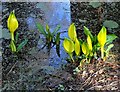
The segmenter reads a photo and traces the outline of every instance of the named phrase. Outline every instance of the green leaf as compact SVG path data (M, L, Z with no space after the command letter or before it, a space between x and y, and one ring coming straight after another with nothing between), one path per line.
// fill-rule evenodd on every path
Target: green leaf
M114 34L108 34L107 36L106 45L112 43L114 39L115 40L117 38L119 38Z
M40 34L41 32L44 36L48 36L47 35L45 31L44 28L40 23L36 23L37 29L38 27Z
M110 44L105 51L106 55L106 57L108 57L110 49L114 46L114 44Z
M110 44L106 50L106 52L109 52L110 50L114 45L115 44Z
M100 48L100 44L98 43L96 43L93 47L93 52L97 52Z
M97 39L98 37L98 41L102 47L103 45L104 47L104 45L106 42L106 35L107 37L106 33L107 35L106 31L106 27L105 29L104 25L98 34Z
M59 31L61 26L59 25L57 25L57 26L53 32L52 34L53 36Z
M63 42L63 44L65 51L69 54L71 54L74 50L74 45L73 41L67 38L65 38Z
M88 36L88 34L93 41L93 36L88 28L84 26L84 32L86 35L87 36Z
M47 33L48 33L46 37L48 42L49 42L53 41L53 37L54 37L50 31L50 26L49 28L48 24L46 24L46 29Z
M76 27L75 27L74 23L72 23L69 28L68 31L69 38L74 41L75 41L75 40L77 37L76 31Z
M16 48L15 44L13 40L12 39L10 45L12 52L16 52Z
M18 52L27 44L28 40L29 39L26 39L20 43L17 48L17 52Z
M94 8L97 8L101 6L101 2L98 1L100 0L93 0L88 4L90 5Z
M55 40L56 44L56 51L58 56L60 57L60 32L58 32L56 36L56 42Z
M56 45L60 44L60 32L58 32L56 36L55 43L56 41Z
M75 52L77 56L80 54L80 43L76 37L75 44Z
M56 51L58 56L60 57L60 44L56 45Z
M84 42L80 39L78 39L81 45L82 43Z
M119 24L118 26L118 23L112 20L108 20L104 21L103 25L106 27L111 28L109 29L114 28L118 28Z
M94 38L92 39L91 39L93 43L94 44L98 43L97 36L96 35L92 37Z
M46 31L48 34L46 35L49 35L50 38L52 35L50 31L50 28L48 24L46 24Z

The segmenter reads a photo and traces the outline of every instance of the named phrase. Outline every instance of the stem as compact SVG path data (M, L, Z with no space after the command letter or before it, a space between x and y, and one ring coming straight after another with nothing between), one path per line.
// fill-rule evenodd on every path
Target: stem
M87 55L85 59L86 61L87 63Z
M11 38L14 42L14 32L11 32Z
M89 56L88 63L90 63L91 58Z
M69 53L69 55L73 62L74 62L74 60L71 53L70 55Z
M103 60L104 56L104 46L101 46L101 57Z

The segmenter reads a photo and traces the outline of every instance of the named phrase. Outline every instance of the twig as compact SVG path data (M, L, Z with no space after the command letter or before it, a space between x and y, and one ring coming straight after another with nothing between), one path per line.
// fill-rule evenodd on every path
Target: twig
M8 72L6 76L8 76L11 72L17 63L18 61L15 62L15 63L11 68L9 72Z

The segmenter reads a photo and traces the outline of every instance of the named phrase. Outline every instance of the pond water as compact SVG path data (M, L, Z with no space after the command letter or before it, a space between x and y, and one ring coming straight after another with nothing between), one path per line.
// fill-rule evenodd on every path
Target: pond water
M52 32L55 28L58 25L62 26L61 27L59 31L60 33L61 31L60 37L62 40L60 42L60 57L58 56L56 52L56 48L55 46L51 48L50 53L49 55L46 47L42 49L41 48L45 43L45 38L42 34L38 33L39 34L39 38L38 42L37 47L32 48L30 52L28 53L32 54L30 55L37 58L37 60L32 60L26 57L29 62L28 67L26 68L31 68L31 70L28 74L31 72L31 73L35 72L33 73L37 72L42 69L45 73L50 74L56 72L56 70L62 69L60 68L68 62L65 59L67 56L62 45L63 39L65 37L67 37L67 31L69 26L71 22L70 11L70 3L69 1L67 2L40 2L36 3L34 8L38 9L36 10L41 10L43 13L43 15L40 15L44 18L37 18L34 13L34 12L29 13L29 15L25 16L25 22L26 22L29 30L38 31L36 27L36 22L38 22L42 24L45 27L47 23L50 27L50 31ZM9 32L6 28L2 28L4 29L2 34L3 38L8 39L10 39ZM24 15L19 16L18 17L16 12L16 18L17 16L19 20L23 18L21 17ZM21 14L23 14L25 15L24 12L23 13L21 9ZM5 10L5 7L3 7L3 10ZM19 7L16 8L16 9L18 8L19 11ZM29 11L30 10L26 11L29 12ZM14 9L13 6L12 8ZM7 8L6 10L8 10Z
M26 55L22 56L25 60L20 60L18 59L14 61L18 62L15 67L15 69L19 69L21 71L15 70L13 69L11 72L12 76L10 75L10 79L4 80L4 77L3 80L5 82L11 81L13 82L21 80L20 84L20 88L17 89L19 89L23 86L22 84L26 83L25 85L27 84L28 89L32 89L35 87L31 88L31 83L33 83L34 82L24 82L25 80L30 81L30 77L32 81L33 80L39 79L37 80L40 81L39 78L43 77L42 75L39 77L38 77L41 73L42 72L49 75L49 74L56 75L58 75L55 73L62 73L62 67L67 64L67 61L65 60L67 57L68 56L64 50L62 44L64 37L67 37L67 34L68 28L71 22L70 11L70 3L69 1L67 2L43 2L31 3L31 5L30 5L27 3L14 3L10 4L13 6L8 7L9 5L9 3L3 3L2 8L3 15L2 18L4 19L6 19L2 21L3 23L3 24L0 28L3 26L2 32L2 36L0 38L8 39L6 40L9 44L10 35L9 31L6 26L6 20L7 19L9 14L8 11L12 11L14 8L16 13L15 14L19 22L18 34L19 33L23 35L27 38L27 35L30 36L29 33L38 33L32 38L36 38L32 40L36 40L35 42L37 42L37 46L30 46L31 51L30 49L26 54ZM55 46L50 49L50 53L48 53L48 51L46 47L45 47L42 49L41 49L45 43L45 37L41 34L38 31L36 26L36 22L42 23L41 24L45 27L47 23L50 27L50 31L52 32L55 28L58 25L62 26L61 27L59 31L61 33L60 36L61 40L60 41L60 57L57 55ZM4 66L5 70L3 73L8 72L10 68L14 63L15 62L11 63L11 60L7 59L10 58L12 58L12 55L8 55L10 56L8 58L7 56L6 54L5 57L3 61L3 65L6 62L10 62L10 64L11 65ZM61 81L61 80L56 82L58 82L58 84L63 81ZM35 16L40 16L39 15L43 17L41 18ZM8 47L7 42L5 45ZM42 11L42 13L39 13L39 11ZM16 76L14 76L14 75L16 71ZM31 40L28 41L32 42L33 41ZM36 86L33 84L32 84L32 86ZM37 9L37 13L35 12ZM28 52L30 55L27 54ZM19 38L20 40L22 39L20 38ZM38 39L38 40L35 39L39 38ZM27 7L25 6L28 5ZM32 7L34 8L29 8ZM10 84L13 85L15 84ZM20 4L20 8L19 6Z
M43 19L33 19L35 18L28 16L30 17L27 17L26 21L28 25L30 31L31 30L36 30L35 20L36 21L42 24L43 24L44 28L47 23L50 27L50 31L52 32L55 28L57 25L61 25L61 27L59 31L64 33L61 33L60 38L68 37L67 36L67 32L63 32L66 31L67 31L71 21L70 14L70 3L68 2L58 2L60 3L54 2L49 3L44 2L38 3L37 2L36 8L40 8L44 13ZM45 68L44 65L40 68L44 68L43 71L44 69L46 73L50 73L55 71L55 69L60 69L62 65L66 64L65 57L66 59L67 55L64 51L64 49L62 45L62 41L61 39L60 46L60 56L59 58L56 52L56 47L51 48L49 56L45 59L47 60L43 60L44 62L42 63L45 63ZM38 42L38 46L37 46L40 50L44 43L46 42L45 41L40 39L44 39L44 35L43 37L40 33L40 38ZM48 55L48 53L46 49L46 48L43 49L39 51L41 52L37 52L39 53L44 52L44 55Z

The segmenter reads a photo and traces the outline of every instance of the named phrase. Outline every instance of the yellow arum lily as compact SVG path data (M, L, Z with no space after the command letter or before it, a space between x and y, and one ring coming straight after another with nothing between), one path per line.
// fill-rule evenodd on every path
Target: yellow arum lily
M77 56L80 54L80 43L76 37L75 44L75 52Z
M67 38L65 38L63 42L63 45L65 50L69 55L70 57L73 61L74 63L74 60L72 56L72 52L74 51L74 45L73 41Z
M90 36L88 34L87 41L89 50L92 51L92 42Z
M68 31L69 38L74 41L75 41L75 40L77 37L76 31L76 27L75 27L74 23L72 23L69 28Z
M74 45L73 41L67 38L65 38L63 42L64 49L65 49L67 53L72 53L74 50Z
M86 58L89 54L88 44L85 42L83 42L82 45L82 51L86 56Z
M106 34L106 29L107 28L103 27L102 28L98 34L97 38L101 48L101 58L104 58L104 46L106 42L106 38L107 34L106 36L107 32Z
M11 34L11 38L14 42L14 33L15 31L18 27L18 22L15 16L14 11L14 9L10 14L7 21L7 26Z

